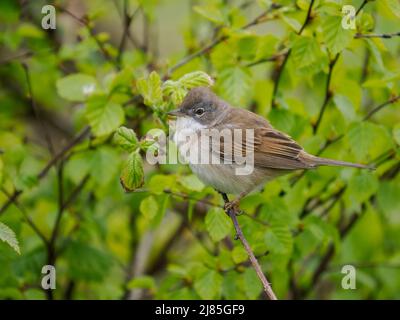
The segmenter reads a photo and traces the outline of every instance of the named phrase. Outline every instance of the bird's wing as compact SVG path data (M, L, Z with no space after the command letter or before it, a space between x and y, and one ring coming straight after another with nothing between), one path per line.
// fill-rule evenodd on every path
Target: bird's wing
M235 155L240 155L245 157L246 153L254 152L254 165L260 167L287 170L303 169L314 167L307 159L307 154L300 145L295 142L291 137L275 129L264 119L248 111L244 115L242 108L241 114L237 114L235 118L239 115L244 117L246 123L242 123L237 121L231 121L227 118L223 123L219 125L219 129L230 130L240 129L242 133L241 139L233 139L232 145L226 145L223 137L213 147L213 152L217 152L221 160L231 159L235 163ZM253 129L254 135L254 139L247 138L245 128ZM254 148L252 148L252 141L254 141ZM252 127L251 124L256 125L256 127ZM234 132L231 136L234 137Z

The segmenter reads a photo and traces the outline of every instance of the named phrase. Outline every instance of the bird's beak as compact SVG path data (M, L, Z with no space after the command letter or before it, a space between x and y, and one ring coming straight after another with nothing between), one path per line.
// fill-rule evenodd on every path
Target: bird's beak
M177 109L167 112L167 115L172 116L178 117L183 116L184 116L184 114L180 109Z

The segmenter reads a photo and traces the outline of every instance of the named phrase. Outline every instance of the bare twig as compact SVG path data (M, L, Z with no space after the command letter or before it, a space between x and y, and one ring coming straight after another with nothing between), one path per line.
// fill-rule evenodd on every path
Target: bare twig
M262 283L265 293L270 300L278 300L270 285L264 274L258 261L253 252L242 231L237 218L237 211L231 208L226 212L231 219L234 225L237 237L239 238L243 245L249 257L251 263L257 274L257 275ZM228 196L225 193L221 193L221 194L226 205L229 202Z
M55 151L54 150L53 144L47 127L42 118L40 115L40 111L34 99L33 94L32 86L30 77L30 73L28 65L26 63L22 63L26 79L28 90L28 98L30 102L33 111L36 118L39 122L41 126L43 131L43 135L48 147L50 154L54 156Z
M326 83L325 94L324 100L321 108L316 122L314 126L313 125L313 130L314 134L316 133L318 129L327 106L332 96L332 91L331 93L330 86L332 77L333 69L339 57L339 54L337 54L334 59L330 62L329 67L329 69Z
M396 33L377 34L365 34L357 33L354 37L355 39L366 38L375 38L390 39L395 37L399 37L400 36L400 32L396 32Z
M369 112L363 119L364 121L370 119L372 116L385 107L394 103L395 103L400 100L400 95L393 97L387 101L377 106L371 110Z

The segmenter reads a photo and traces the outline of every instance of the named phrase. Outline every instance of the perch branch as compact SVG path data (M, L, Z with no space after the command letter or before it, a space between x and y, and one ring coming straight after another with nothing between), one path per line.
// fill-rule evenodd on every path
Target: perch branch
M357 33L354 37L355 39L366 38L376 38L389 39L400 36L400 32L396 32L396 33L377 34L363 34Z
M237 238L239 238L243 245L249 257L251 263L256 272L257 275L262 283L265 293L270 300L278 300L263 272L260 265L251 248L244 235L237 219L237 211L231 208L226 211L233 223L235 228ZM221 193L223 199L226 205L229 202L228 196L224 193Z

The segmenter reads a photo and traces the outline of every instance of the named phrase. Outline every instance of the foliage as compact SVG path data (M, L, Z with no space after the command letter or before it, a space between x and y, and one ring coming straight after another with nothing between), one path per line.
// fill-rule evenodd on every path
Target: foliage
M158 135L148 133L152 129L168 131L167 112L180 104L189 89L200 86L212 86L214 91L234 106L253 110L296 139L308 152L332 158L375 165L376 171L329 167L285 176L267 184L264 189L245 198L240 204L245 214L237 217L244 233L279 298L360 299L399 298L400 272L400 111L400 36L386 36L398 31L400 8L398 0L350 1L357 9L364 3L356 18L356 30L342 29L342 5L350 2L323 0L273 1L245 1L199 0L193 8L184 0L162 1L127 0L126 13L121 1L96 0L73 6L66 0L57 2L57 30L43 30L41 8L45 1L24 1L21 8L15 0L0 1L0 192L0 298L20 299L68 298L81 299L119 299L125 297L164 299L256 299L262 297L262 287L239 241L235 241L232 223L221 208L222 202L217 192L202 184L185 165L149 165L143 156L148 152L157 153ZM51 293L40 290L41 269L44 264L55 264L57 269L57 289ZM341 266L351 264L357 267L357 290L341 289Z

